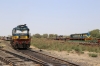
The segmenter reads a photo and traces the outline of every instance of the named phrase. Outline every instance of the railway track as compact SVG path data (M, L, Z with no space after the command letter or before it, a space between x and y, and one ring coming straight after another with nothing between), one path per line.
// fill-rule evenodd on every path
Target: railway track
M100 43L94 42L69 42L69 44L77 44L87 46L98 46L99 48L100 44Z
M16 53L14 53L4 49L0 49L0 59L3 63L2 66L3 66L5 62L6 65L13 66L43 66L43 65L35 60L32 59L24 56L22 56ZM46 65L45 64L45 66L46 66Z
M98 46L99 48L100 44L100 43L95 43L85 42L81 42L78 44L88 46Z
M46 54L44 54L40 52L34 51L32 49L28 49L28 50L17 50L17 52L15 53L16 52L8 51L8 50L0 49L0 50L5 51L7 53L15 56L15 57L19 57L19 58L24 60L23 63L24 63L24 61L27 62L27 59L28 61L32 61L35 62L35 64L41 64L39 66L79 66L79 65L73 63L70 63L70 62L60 59L51 56ZM23 54L29 57L28 58L25 57L23 57ZM21 53L21 54L16 54L16 53ZM26 66L29 66L29 65L26 65ZM7 44L8 46L9 44ZM25 66L24 64L23 66ZM13 63L15 64L14 62ZM14 66L14 65L11 65ZM22 56L21 55L22 54ZM5 42L6 43L6 42ZM11 59L10 59L11 60ZM26 60L26 61L25 60ZM15 62L16 62L16 61ZM32 64L31 64L32 65ZM22 66L22 65L21 65Z
M4 47L4 49L0 49L1 50L5 52L8 54L14 55L15 57L18 57L24 60L24 58L26 63L28 63L30 61L30 62L35 62L35 64L31 64L32 66L49 66L49 64L41 60L40 60L34 57L34 58L31 58L24 54L22 54L22 53L18 52L12 48L11 45L8 42L4 41L2 43L4 43L4 45L7 45ZM29 63L29 65L24 65L24 66L30 66L30 63ZM8 50L10 50L8 51ZM2 47L3 48L3 47ZM6 49L5 49L6 48ZM27 60L28 60L28 61ZM16 62L16 61L15 61ZM23 62L22 63L23 63ZM19 65L18 65L19 66ZM22 65L21 65L22 66Z
M29 56L29 57L34 59L35 56L37 59L40 59L49 64L49 66L80 66L73 63L71 63L67 61L59 59L49 55L41 53L41 52L34 51L30 49L28 50L18 50L18 52L20 52L28 56Z

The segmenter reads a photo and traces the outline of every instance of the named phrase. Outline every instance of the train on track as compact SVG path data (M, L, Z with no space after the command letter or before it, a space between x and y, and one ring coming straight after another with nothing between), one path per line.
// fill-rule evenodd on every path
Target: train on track
M12 47L15 49L20 49L18 48L27 49L30 47L31 41L30 28L29 30L28 25L27 27L25 23L24 25L19 25L16 27L12 29L12 37L10 42Z
M84 40L84 41L88 40L92 40L91 35L90 37L90 33L81 33L79 34L71 34L69 39L72 40Z
M80 40L84 41L88 40L92 40L90 33L81 33L79 34L72 34L68 37L64 37L63 35L57 36L56 36L54 40Z

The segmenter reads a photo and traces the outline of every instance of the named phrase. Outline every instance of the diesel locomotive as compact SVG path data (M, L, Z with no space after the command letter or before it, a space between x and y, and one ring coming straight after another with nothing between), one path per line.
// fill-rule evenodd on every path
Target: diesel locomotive
M83 33L79 34L71 34L70 36L70 40L86 40L84 41L88 40L92 40L91 39L90 33Z
M10 42L12 47L15 49L20 49L18 48L27 49L30 47L31 41L30 28L29 30L28 25L27 27L25 23L24 25L18 25L17 27L13 28L12 33L12 37Z

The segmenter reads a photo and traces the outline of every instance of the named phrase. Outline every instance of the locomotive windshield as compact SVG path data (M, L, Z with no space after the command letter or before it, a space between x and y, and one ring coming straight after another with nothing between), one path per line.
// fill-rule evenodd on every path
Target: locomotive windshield
M15 34L29 34L29 28L25 25L18 25L17 27L13 29L12 33Z
M26 30L24 31L16 30L16 33L28 33L28 31Z

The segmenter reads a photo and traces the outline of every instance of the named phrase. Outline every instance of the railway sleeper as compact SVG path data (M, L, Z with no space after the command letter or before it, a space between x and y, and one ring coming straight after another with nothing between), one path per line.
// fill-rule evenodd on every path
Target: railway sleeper
M3 51L8 54L8 56L4 57L5 59L9 60L14 64L11 66L15 65L16 66L31 66L29 65L34 66L43 66L36 62L35 64L35 61L31 59L25 57L15 53L2 49L0 50ZM9 54L10 54L11 55L9 55Z
M19 51L22 52L24 54L25 54L31 57L32 59L32 57L36 57L38 59L42 60L47 63L52 64L49 66L80 66L73 63L68 62L57 58L44 54L36 51L30 50L26 50L28 51ZM26 52L27 52L27 53L26 54Z

